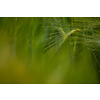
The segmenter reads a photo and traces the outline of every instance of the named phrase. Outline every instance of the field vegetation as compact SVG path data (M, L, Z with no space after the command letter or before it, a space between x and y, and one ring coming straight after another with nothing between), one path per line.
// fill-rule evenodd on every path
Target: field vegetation
M34 84L96 84L100 83L100 18L98 17L11 17L1 17L0 20L0 83L3 84L27 84L25 83Z

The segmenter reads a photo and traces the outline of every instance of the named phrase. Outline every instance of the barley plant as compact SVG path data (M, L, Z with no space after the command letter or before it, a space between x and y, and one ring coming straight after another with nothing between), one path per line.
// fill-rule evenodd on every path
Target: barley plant
M99 84L100 82L100 45L100 18L98 17L28 17L1 17L0 20L0 83L3 84L57 84Z

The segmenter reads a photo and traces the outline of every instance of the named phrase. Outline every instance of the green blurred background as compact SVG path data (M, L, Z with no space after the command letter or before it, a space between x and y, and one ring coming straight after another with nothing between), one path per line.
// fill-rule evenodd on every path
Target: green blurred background
M1 17L0 20L0 83L3 84L96 84L100 83L100 61L99 63L100 57L100 18L98 17L11 17Z

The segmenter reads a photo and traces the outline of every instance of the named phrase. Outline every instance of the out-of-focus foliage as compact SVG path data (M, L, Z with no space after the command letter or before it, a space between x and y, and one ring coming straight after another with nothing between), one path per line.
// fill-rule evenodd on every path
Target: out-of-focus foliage
M100 62L99 64L100 56L100 38L99 34L100 30L100 18L78 17L67 17L69 18L62 17L58 18L54 17L50 18L35 17L31 18L24 18L26 17L20 18L21 17L15 18L16 17L10 18L9 17L3 18L4 17L0 18L0 83L33 83L43 83L41 84L48 83L46 84L54 83L58 84L59 83L64 84L69 83L67 84L80 83L84 84L99 83L100 81L100 74L99 76L100 68Z

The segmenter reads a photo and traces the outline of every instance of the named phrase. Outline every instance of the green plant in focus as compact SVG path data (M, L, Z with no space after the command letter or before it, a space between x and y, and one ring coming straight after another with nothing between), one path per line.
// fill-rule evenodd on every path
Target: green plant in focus
M100 18L93 17L47 17L49 18L41 17L32 17L28 18L22 17L14 18L16 17L10 18L11 17L6 18L2 17L1 19L0 17L0 83L7 84L5 83L26 84L28 83L37 84L88 84L86 83L92 84L96 84L100 82L100 62L99 64L100 56L100 38L99 34L100 30Z

